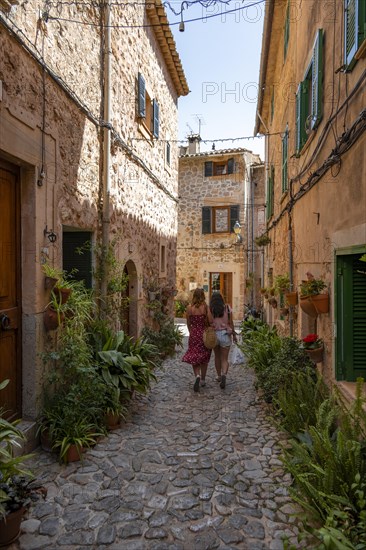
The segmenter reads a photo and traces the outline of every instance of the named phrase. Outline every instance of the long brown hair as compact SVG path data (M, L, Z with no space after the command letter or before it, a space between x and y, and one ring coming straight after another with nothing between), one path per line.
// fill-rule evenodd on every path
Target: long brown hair
M214 318L223 317L225 309L225 304L224 300L222 296L219 292L214 292L211 297L210 305L210 309L212 314Z
M205 303L205 297L204 290L201 288L196 288L193 293L192 302L192 306L194 306L198 307L203 304Z

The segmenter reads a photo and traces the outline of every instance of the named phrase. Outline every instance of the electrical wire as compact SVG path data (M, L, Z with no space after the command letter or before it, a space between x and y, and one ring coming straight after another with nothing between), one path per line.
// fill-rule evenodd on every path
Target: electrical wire
M132 29L162 27L170 27L180 25L181 21L175 22L169 22L165 23L161 22L155 24L135 25L103 25L103 28L111 28ZM100 25L96 23L88 22L77 20L59 17L55 17L50 15L47 11L43 11L43 17L46 22L51 21L59 21L79 24L81 25L93 27L100 27ZM233 9L225 11L225 15L238 12L260 4L261 4L267 0L258 0L250 4ZM209 14L202 17L187 19L183 22L188 23L202 21L224 15L221 13L217 13L215 14Z

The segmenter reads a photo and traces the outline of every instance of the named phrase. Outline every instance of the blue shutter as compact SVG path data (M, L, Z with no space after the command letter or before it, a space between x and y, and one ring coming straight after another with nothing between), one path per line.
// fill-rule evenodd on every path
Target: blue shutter
M204 175L205 177L209 177L213 176L213 162L211 161L207 161L206 163L205 161L205 166Z
M212 208L210 207L202 207L202 232L203 234L207 234L212 233L211 223L212 213Z
M155 99L153 99L153 134L155 138L158 138L159 136L159 105Z
M323 31L321 28L318 32L313 51L312 68L312 101L311 124L312 129L318 125L322 115L322 104L323 72Z
M146 117L146 106L145 87L145 81L141 73L138 73L138 116L144 118Z
M233 174L234 172L234 159L232 158L227 160L227 166L228 174Z
M239 205L234 205L230 207L230 232L234 232L234 228L233 230L236 221L239 221Z

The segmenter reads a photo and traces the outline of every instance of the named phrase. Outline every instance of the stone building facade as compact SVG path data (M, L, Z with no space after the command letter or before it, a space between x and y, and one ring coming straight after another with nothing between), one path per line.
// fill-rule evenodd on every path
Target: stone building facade
M188 92L188 87L161 2L105 6L101 9L82 3L47 3L42 13L34 1L17 4L3 0L0 5L0 152L1 212L9 212L7 216L1 215L0 246L0 316L10 318L9 330L0 332L0 379L10 378L11 382L2 397L13 412L29 419L35 419L41 390L42 366L39 355L49 338L43 327L43 311L49 300L49 291L45 291L42 264L47 262L61 269L71 247L86 241L94 246L114 244L114 254L129 277L128 330L131 336L138 336L143 325L148 323L145 286L151 278L157 279L161 287L175 285L178 191L177 99ZM97 258L92 252L89 259L89 273L95 266Z
M260 74L258 109L255 132L266 134L266 228L271 241L265 250L265 285L271 286L276 275L289 274L293 289L298 291L302 281L312 275L325 281L329 295L329 311L311 317L297 305L290 309L289 315L281 318L279 311L267 306L268 319L279 326L282 332L302 338L311 333L317 333L325 342L323 361L318 365L328 381L338 381L343 388L351 388L358 376L366 376L366 346L364 337L366 324L366 284L364 264L360 259L366 251L366 202L365 103L364 98L366 67L365 2L361 0L338 0L333 3L310 1L299 3L282 0L267 0L266 5Z
M246 203L252 179L251 166L259 164L260 160L258 156L245 149L234 149L214 150L203 153L199 152L199 136L191 138L188 148L182 147L179 162L179 198L177 257L177 299L189 299L194 288L199 287L203 288L207 294L208 302L213 291L220 291L228 303L232 306L234 319L243 319L244 304L247 299L246 279L249 272L247 238L248 209ZM239 221L240 233L236 234L233 227ZM255 264L256 274L260 272L260 266Z

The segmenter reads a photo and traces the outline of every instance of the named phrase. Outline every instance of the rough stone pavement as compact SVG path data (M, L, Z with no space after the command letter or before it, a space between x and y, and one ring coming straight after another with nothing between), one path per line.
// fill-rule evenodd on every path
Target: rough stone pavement
M232 367L228 376L226 390L221 390L215 379L215 368L211 357L206 386L198 393L193 392L194 377L191 367L179 361L184 352L180 349L174 357L166 360L149 395L135 398L130 416L124 424L86 453L82 463L59 465L56 456L39 450L33 460L37 476L48 490L47 500L36 503L22 524L22 533L18 541L11 546L11 550L69 549L150 550L204 550L212 549L275 550L283 548L282 538L287 536L298 547L296 540L297 529L292 514L295 508L288 495L289 475L284 473L279 458L280 449L277 445L281 437L267 419L266 408L256 398L252 372L242 367Z

